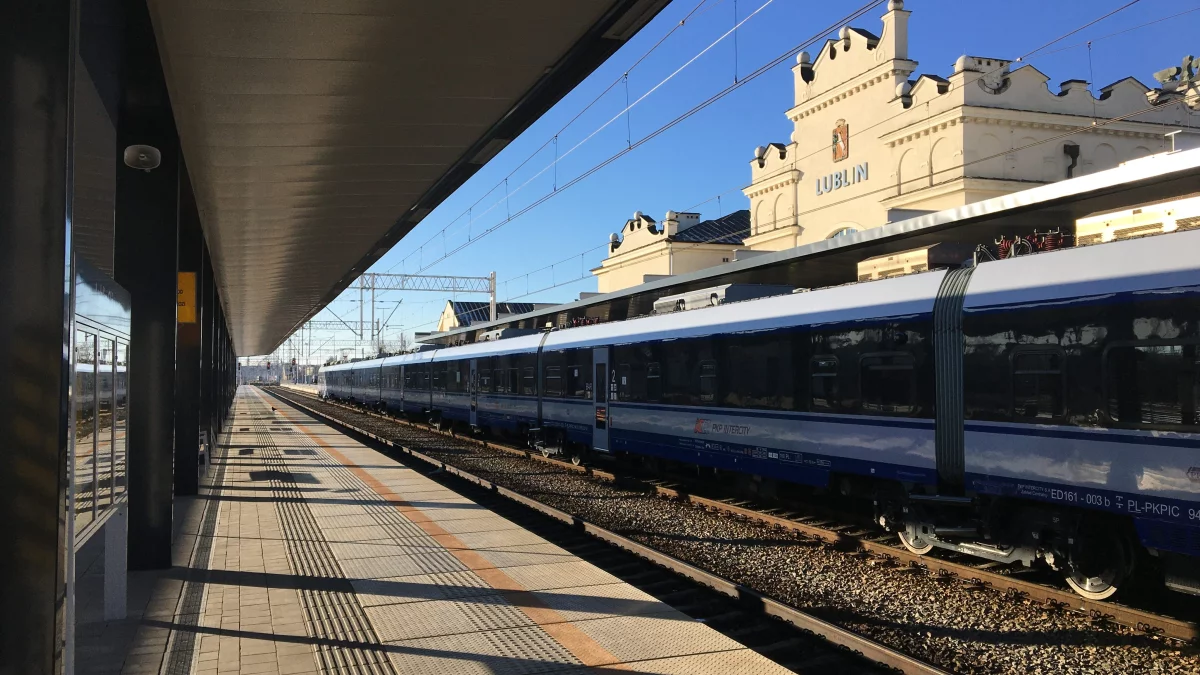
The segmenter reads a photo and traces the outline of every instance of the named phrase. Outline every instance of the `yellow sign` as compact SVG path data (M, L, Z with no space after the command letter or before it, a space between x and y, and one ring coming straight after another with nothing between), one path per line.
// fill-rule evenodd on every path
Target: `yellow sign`
M196 272L179 272L177 290L177 323L196 323Z

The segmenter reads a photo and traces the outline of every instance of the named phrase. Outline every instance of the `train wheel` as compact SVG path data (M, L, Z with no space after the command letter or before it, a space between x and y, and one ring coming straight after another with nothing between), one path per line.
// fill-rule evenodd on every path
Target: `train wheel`
M583 459L581 453L575 452L570 455L570 460L573 465L578 466L582 464Z
M924 538L923 534L917 531L915 527L910 526L899 533L899 537L902 544L906 549L915 554L920 555L924 555L930 552L933 548L933 544Z
M1075 538L1069 552L1068 565L1064 572L1067 584L1078 594L1091 600L1104 600L1115 596L1129 577L1132 568L1133 554L1128 543L1119 528L1093 523L1082 528Z
M547 447L542 447L541 446L540 451L543 456L543 457L548 458L551 456L551 452L549 448Z

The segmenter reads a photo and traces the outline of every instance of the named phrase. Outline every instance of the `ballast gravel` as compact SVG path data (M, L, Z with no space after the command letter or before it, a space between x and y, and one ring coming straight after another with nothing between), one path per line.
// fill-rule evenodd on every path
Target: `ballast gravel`
M951 581L911 568L893 566L824 544L790 531L621 487L557 467L306 398L302 401L338 418L630 538L953 672L975 675L1043 673L1200 673L1200 649L1110 624L1094 624L1090 618Z

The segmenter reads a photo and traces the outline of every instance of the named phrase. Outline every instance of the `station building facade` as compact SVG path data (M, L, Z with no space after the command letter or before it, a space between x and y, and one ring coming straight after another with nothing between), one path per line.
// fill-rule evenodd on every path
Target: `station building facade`
M662 221L656 221L651 216L638 212L623 225L620 235L614 233L610 240L608 258L591 272L598 277L598 292L603 293L618 290L668 276L687 273L730 262L750 231L750 211L743 209L711 220L701 221L698 213L668 211Z
M1102 88L1094 97L1086 80L1067 80L1051 91L1048 77L1034 67L999 58L961 56L947 77L917 73L918 62L909 57L908 31L911 14L902 0L890 0L878 33L847 26L815 54L801 53L793 70L794 106L785 113L793 128L789 140L758 147L750 163L751 183L743 192L750 201L748 232L737 242L716 239L678 246L657 235L671 226L649 227L630 221L610 245L608 258L594 270L601 293L637 285L657 275L680 274L752 254L787 249L930 212L953 208L1052 182L1113 168L1126 161L1171 149L1166 133L1200 124L1195 87L1200 63L1156 73L1162 88L1152 89L1130 76ZM1177 88L1188 94L1171 99L1165 92Z
M790 141L759 147L750 163L752 182L743 192L751 201L751 232L744 245L751 250L781 250L929 212L957 207L1055 181L1113 168L1121 163L1171 148L1163 133L1200 122L1196 110L1184 104L1152 105L1158 93L1130 76L1104 87L1093 97L1086 80L1067 80L1051 91L1048 77L1032 66L998 58L961 56L948 77L916 73L918 62L910 58L908 38L910 15L902 0L890 0L879 34L847 26L815 55L801 52L793 69L795 104L786 114L793 126Z

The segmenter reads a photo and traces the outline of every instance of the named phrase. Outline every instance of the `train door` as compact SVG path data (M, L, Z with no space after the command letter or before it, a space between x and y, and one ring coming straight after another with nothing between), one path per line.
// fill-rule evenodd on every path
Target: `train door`
M595 409L594 414L593 448L598 451L609 452L609 401L611 397L610 386L615 389L615 382L612 378L608 362L608 347L594 348L593 357L594 376L592 391Z
M473 428L478 426L477 414L478 394L478 382L477 359L470 359L470 369L469 378L467 384L470 400L470 424Z

